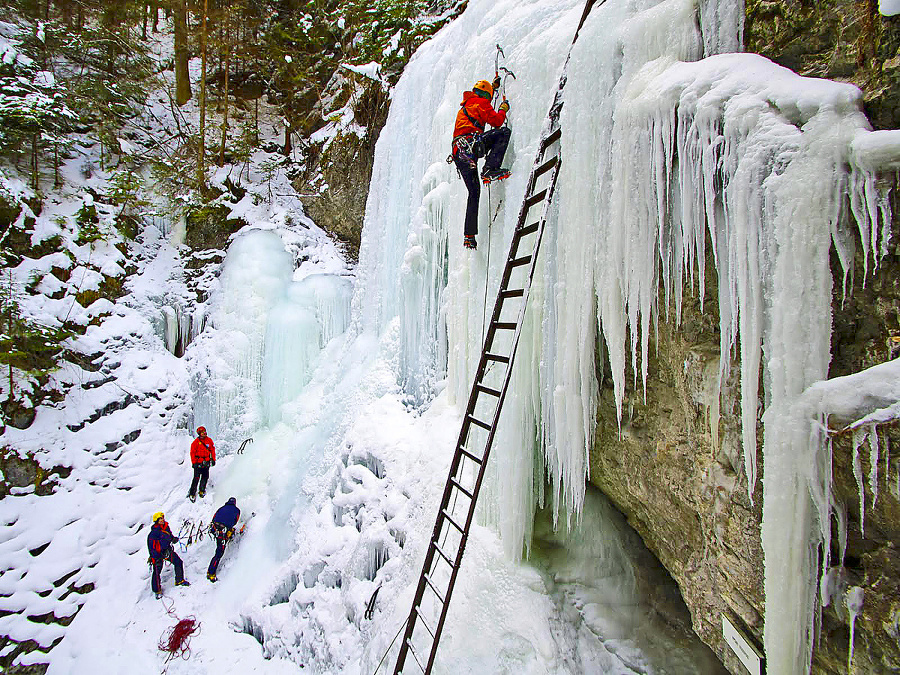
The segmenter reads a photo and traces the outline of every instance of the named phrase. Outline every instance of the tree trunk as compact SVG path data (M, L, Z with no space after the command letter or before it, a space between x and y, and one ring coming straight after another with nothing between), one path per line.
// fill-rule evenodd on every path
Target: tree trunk
M32 134L32 189L39 192L39 174L38 151L38 145L39 133Z
M220 167L224 165L228 130L228 119L229 105L228 100L229 84L230 46L226 32L224 48L224 60L223 69L224 73L223 88L223 115L221 131L221 139L219 159L218 164Z
M206 115L207 93L206 71L207 57L207 22L208 0L204 0L203 7L201 38L201 71L200 94L199 148L198 157L198 173L197 175L198 185L203 185L205 177L205 131Z
M187 42L187 13L185 0L174 0L174 34L175 52L176 104L181 107L191 99L191 89L188 65L189 61Z

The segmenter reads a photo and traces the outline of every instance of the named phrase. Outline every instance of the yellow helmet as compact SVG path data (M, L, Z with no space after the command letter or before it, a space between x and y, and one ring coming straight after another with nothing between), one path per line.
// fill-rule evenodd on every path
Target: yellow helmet
M152 522L155 523L159 520L164 518L164 513L162 512L156 512L153 516L152 518Z
M473 90L479 90L485 92L489 98L493 96L493 87L492 83L486 80L480 80L473 85Z

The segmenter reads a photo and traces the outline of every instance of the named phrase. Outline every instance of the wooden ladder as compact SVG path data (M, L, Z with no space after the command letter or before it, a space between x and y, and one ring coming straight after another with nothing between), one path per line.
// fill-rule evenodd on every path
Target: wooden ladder
M566 80L564 68L528 183L494 306L433 531L397 658L394 675L402 674L409 654L417 668L412 671L430 675L474 515L476 504L509 385L541 242L561 164L559 118L563 103L562 93ZM575 39L595 1L587 0Z

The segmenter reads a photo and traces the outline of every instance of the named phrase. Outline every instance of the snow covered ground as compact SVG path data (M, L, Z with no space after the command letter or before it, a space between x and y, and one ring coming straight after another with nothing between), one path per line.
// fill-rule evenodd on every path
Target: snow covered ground
M4 442L51 465L73 466L51 497L20 493L0 503L4 528L0 547L0 632L47 647L65 635L50 654L50 673L158 672L165 664L156 644L164 630L189 614L201 622L188 659L170 662L169 673L315 672L372 674L392 669L398 633L409 607L480 345L485 289L495 285L539 137L583 5L578 0L477 2L418 51L394 91L390 117L379 141L358 269L349 269L332 242L306 218L283 172L271 183L260 167L273 157L260 151L251 163L246 196L230 208L249 223L199 279L186 278L181 224L153 218L125 255L113 246L71 248L79 263L69 287L97 282L98 270L137 265L122 300L84 309L84 322L107 312L72 348L96 356L97 373L69 366L55 376L73 385L62 405L42 408L29 430L7 429ZM764 251L791 210L817 200L804 224L821 235L799 260L821 273L821 252L839 226L832 202L762 171L773 157L796 171L796 185L821 184L848 191L877 249L884 204L871 179L894 155L846 175L843 161L857 148L871 160L894 139L866 151L867 128L853 87L807 81L751 55L718 56L688 64L736 42L735 2L703 2L704 15L731 18L714 24L715 34L697 32L696 5L686 0L608 2L591 14L570 65L557 219L547 240L534 299L478 525L471 535L435 668L440 673L695 673L699 657L681 638L662 629L635 588L621 537L604 506L583 487L596 392L594 346L602 327L621 399L627 349L644 368L659 279L675 299L703 253L705 218L718 220L720 276L732 274L731 262L753 259L740 245L756 241ZM490 71L497 42L518 78L509 85L513 139L508 158L515 175L483 198L478 252L461 247L463 187L443 161L461 92ZM166 598L158 602L150 594L145 542L152 512L163 510L174 529L204 521L231 495L251 521L247 532L227 549L215 586L203 578L214 546L208 537L183 549L189 588L174 588L170 568L163 575ZM765 338L781 349L804 330L817 339L800 342L814 362L828 346L819 325L790 323L788 294L754 286L759 270L736 270L721 304L725 354L739 336L744 360L759 359L764 313L786 322ZM42 236L73 233L57 224L83 207L85 180L77 169L96 149L86 148L66 168L67 190L49 199L37 222ZM187 502L190 434L202 423L221 449L205 500ZM533 562L521 562L540 506L551 522L574 527L571 535L536 533L566 555L536 551ZM29 311L42 318L83 310L70 301L39 296ZM661 176L686 197L674 209L647 176ZM813 362L794 383L801 390L825 375ZM51 611L60 620L84 605L69 626L28 620ZM19 283L52 263L42 259L14 271ZM801 626L807 606L796 596L785 599ZM716 200L713 184L726 171L730 192ZM803 644L789 643L782 660L802 659ZM182 359L171 354L178 336L192 339ZM808 268L782 270L783 289ZM830 299L830 278L820 284L809 293ZM33 651L16 659L20 665L49 659ZM673 210L681 230L661 226ZM671 160L676 146L682 161L677 176ZM201 304L191 298L197 289L210 293ZM787 440L770 446L783 459Z

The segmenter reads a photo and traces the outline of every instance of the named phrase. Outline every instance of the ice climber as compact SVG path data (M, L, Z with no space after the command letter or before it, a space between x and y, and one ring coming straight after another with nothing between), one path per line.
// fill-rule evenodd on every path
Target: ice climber
M481 172L481 181L485 184L508 177L511 172L500 167L508 145L511 132L509 128L503 126L509 106L506 96L496 111L491 103L494 91L501 85L499 75L492 83L486 80L477 81L471 91L464 92L461 107L457 114L452 143L452 158L468 190L464 230L464 247L473 249L477 248L475 236L478 230L478 209L480 193L477 165L478 158L486 157L484 167ZM487 124L495 128L484 131Z
M169 560L175 568L175 586L190 586L189 582L184 579L183 564L181 559L174 550L172 545L179 540L171 532L162 512L158 512L153 515L153 524L147 538L147 542L152 570L151 587L157 598L162 597L161 582L161 572L165 561Z
M194 473L188 496L194 502L199 490L200 499L204 497L209 474L209 467L215 465L215 448L213 440L207 436L205 427L201 426L197 428L197 438L192 442L190 450L190 457Z
M240 517L240 510L236 505L236 498L231 497L224 505L217 510L212 519L210 529L216 541L216 551L209 564L207 577L210 582L217 582L216 574L219 563L225 551L226 545L234 535L234 529Z

